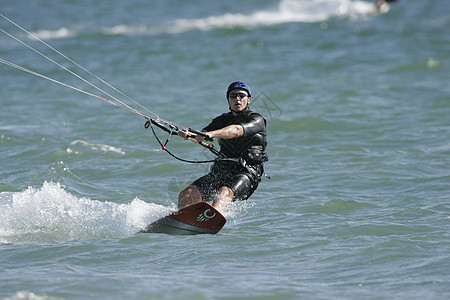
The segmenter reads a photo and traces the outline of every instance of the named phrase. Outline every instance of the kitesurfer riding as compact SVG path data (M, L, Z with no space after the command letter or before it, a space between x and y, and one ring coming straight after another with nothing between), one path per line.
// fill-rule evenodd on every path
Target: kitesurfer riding
M264 173L263 163L269 159L265 150L267 143L267 127L266 120L258 113L250 110L251 95L249 87L243 82L235 81L229 85L226 94L230 111L215 118L202 131L207 137L218 138L221 157L214 162L209 173L196 180L179 194L178 209L203 201L212 201L215 208L223 213L225 209L232 201L248 199L256 189ZM185 139L200 143L205 140L205 136L187 131L180 131L179 135Z

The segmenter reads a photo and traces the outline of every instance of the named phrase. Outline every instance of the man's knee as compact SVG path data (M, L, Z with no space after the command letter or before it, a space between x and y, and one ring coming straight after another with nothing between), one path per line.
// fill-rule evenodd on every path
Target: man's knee
M234 195L234 191L230 188L226 186L222 186L219 190L219 195L222 197L226 197L232 199L233 199Z
M187 187L182 191L181 191L178 197L178 208L180 209L182 208L202 201L202 198L200 192L196 186L192 185L191 185Z

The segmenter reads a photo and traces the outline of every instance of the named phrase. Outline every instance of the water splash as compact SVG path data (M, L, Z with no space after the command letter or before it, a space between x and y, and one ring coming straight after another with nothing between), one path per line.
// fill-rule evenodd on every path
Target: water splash
M79 198L66 191L59 183L45 182L40 190L30 187L22 192L6 192L0 193L0 243L21 243L51 241L79 240L119 236L134 234L151 222L171 212L174 208L145 202L136 198L130 204L121 204L92 200L88 198Z

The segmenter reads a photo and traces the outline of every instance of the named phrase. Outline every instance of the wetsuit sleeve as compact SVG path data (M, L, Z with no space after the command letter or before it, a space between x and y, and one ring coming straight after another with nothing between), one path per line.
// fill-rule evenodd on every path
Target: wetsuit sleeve
M266 130L266 122L264 118L260 115L255 113L250 115L246 121L241 123L241 124L244 129L244 135L242 136L247 137L253 135L259 132L265 132Z

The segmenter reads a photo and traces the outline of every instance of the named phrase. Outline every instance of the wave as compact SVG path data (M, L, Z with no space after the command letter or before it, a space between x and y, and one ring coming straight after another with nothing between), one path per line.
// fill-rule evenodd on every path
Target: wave
M113 146L102 144L97 144L89 143L83 140L75 140L70 144L73 146L81 146L95 151L110 152L117 153L123 155L127 153L121 149ZM67 153L73 153L77 154L80 152L77 150L73 150L71 147L67 148Z
M145 202L137 198L128 204L120 204L76 197L68 192L58 183L45 182L39 190L31 187L21 192L6 192L0 193L0 244L11 243L28 243L32 242L80 240L128 235L136 233L150 223L175 210L175 208Z
M60 39L64 38L68 38L77 36L80 32L63 27L61 28L56 30L40 30L33 33L34 35L43 40Z
M363 1L341 0L317 0L313 1L309 0L281 0L276 11L259 11L248 15L242 14L227 14L220 16L215 16L199 19L181 19L176 21L166 28L168 33L180 33L193 30L199 30L206 31L223 28L237 28L244 27L251 28L265 26L270 26L287 23L311 23L322 22L334 17L341 17L356 18L374 14L376 11L375 4Z
M21 290L16 292L10 296L3 299L17 300L26 299L46 300L60 300L65 298L61 298L52 296L48 296L47 294L43 293L37 293L31 292L27 290Z
M207 31L218 29L251 28L267 26L272 26L287 23L310 23L323 22L335 17L356 19L374 15L377 11L375 3L357 0L281 0L278 6L275 10L267 10L257 11L251 14L229 13L222 15L203 18L191 19L178 19L167 24L150 26L145 24L133 25L120 24L115 26L100 28L100 32L107 35L132 35L141 34L146 35L169 34L178 34L194 30ZM65 27L56 30L41 30L32 33L43 40L57 39L77 36L81 34L81 28L76 29L69 29Z

